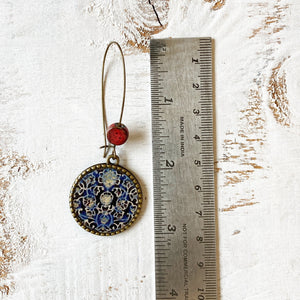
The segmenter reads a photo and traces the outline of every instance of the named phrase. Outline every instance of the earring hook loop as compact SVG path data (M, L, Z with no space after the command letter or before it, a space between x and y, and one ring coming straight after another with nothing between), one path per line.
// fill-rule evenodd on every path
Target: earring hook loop
M108 155L110 147L111 148L113 148L112 155L113 158L117 158L116 151L116 145L111 146L107 144L107 118L105 100L105 84L104 75L106 58L109 48L114 44L117 46L120 52L122 58L123 72L123 97L120 116L119 121L120 126L122 124L121 123L123 115L125 102L126 84L126 72L124 55L120 45L115 41L111 41L108 45L105 51L102 66L102 82L101 80L102 88L102 105L103 123L104 137L105 145L99 148L104 148L104 158Z

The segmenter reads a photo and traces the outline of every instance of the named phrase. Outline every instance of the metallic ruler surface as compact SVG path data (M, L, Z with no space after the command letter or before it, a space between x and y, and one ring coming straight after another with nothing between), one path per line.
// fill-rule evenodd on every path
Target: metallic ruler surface
M183 39L152 39L150 45L151 75L152 115L154 202L156 298L157 299L170 299L213 300L217 299L216 242L214 186L213 120L212 57L212 43L210 38L187 38Z

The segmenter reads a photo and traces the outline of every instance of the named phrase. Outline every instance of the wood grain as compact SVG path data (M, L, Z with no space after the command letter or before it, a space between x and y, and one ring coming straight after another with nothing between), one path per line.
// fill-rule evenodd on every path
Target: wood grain
M167 27L168 23L169 1L148 0L146 1L115 1L111 6L107 6L103 1L93 1L87 8L88 13L101 20L103 15L106 15L111 23L110 26L117 26L122 35L121 44L129 51L138 50L142 52L149 52L149 43L151 35L157 34L162 31ZM107 22L106 18L105 22Z
M19 178L25 179L32 172L36 171L39 167L34 166L24 155L20 156L17 152L6 153L0 149L0 210L0 222L1 226L0 247L1 251L0 262L0 277L1 281L0 290L2 294L7 295L14 290L15 284L10 275L15 266L26 261L28 264L29 258L29 245L28 236L18 230L18 226L14 224L20 221L14 218L14 215L10 213L10 209L14 209L9 202L13 201L10 192L15 181Z
M290 119L289 102L287 98L287 93L286 74L283 68L283 65L286 59L285 58L280 62L272 69L272 73L269 82L268 91L270 96L269 107L271 110L275 119L279 123L283 126L290 126Z
M217 10L222 8L225 4L225 0L203 0L205 1L213 4L212 9L213 10Z

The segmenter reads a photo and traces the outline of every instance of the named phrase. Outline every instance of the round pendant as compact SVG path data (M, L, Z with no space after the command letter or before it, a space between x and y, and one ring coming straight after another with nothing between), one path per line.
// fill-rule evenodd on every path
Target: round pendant
M70 195L70 206L72 214L80 226L87 231L97 235L107 236L117 234L130 227L135 220L140 211L142 202L142 193L140 185L134 175L122 166L118 165L102 163L92 166L83 171L76 179L72 187Z

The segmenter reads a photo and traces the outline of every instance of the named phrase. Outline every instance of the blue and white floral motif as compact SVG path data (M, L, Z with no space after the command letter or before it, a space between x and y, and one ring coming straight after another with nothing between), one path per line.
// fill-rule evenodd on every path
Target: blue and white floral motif
M104 191L101 195L100 193L100 200L101 204L105 206L109 206L111 203L113 199L113 196L111 192L107 191L105 193Z
M111 187L115 185L118 178L117 174L114 170L110 169L105 169L103 172L102 181L104 186L109 189Z
M129 202L127 200L119 198L116 202L116 210L119 211L123 211L127 209Z
M72 198L72 204L73 210L83 226L91 230L104 234L109 233L113 233L120 230L130 223L138 208L139 195L135 184L125 173L121 172L114 168L103 167L91 171L82 177L74 186Z
M93 208L96 204L96 202L94 198L88 196L84 198L83 197L82 202L83 206L89 208L89 209Z
M95 219L97 224L98 228L102 229L109 229L112 224L113 224L114 220L113 216L110 214L98 214Z

